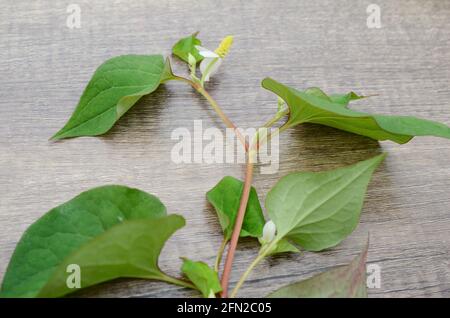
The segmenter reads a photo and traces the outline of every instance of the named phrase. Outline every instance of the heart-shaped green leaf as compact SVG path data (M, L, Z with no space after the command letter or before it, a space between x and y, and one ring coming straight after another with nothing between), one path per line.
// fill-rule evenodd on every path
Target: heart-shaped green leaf
M303 123L314 123L329 126L350 132L366 136L378 140L391 140L400 144L406 143L415 136L423 136L428 135L446 138L450 138L450 127L440 123L408 116L399 116L373 115L352 110L346 107L349 101L362 98L354 93L343 95L332 95L328 96L324 93L316 88L305 91L300 91L282 84L270 78L265 78L262 83L263 87L275 93L286 102L290 110L288 119L283 128L288 128Z
M350 166L323 172L303 172L290 174L284 177L271 189L266 198L266 207L271 220L275 223L277 232L274 243L282 239L287 239L310 251L319 251L337 245L353 231L358 223L367 187L373 172L384 158L384 154Z
M366 275L366 261L368 249L368 244L363 252L353 260L350 264L336 268L312 277L306 280L285 286L270 294L266 297L273 298L367 298Z
M179 216L166 216L166 209L158 198L142 191L122 186L106 186L87 191L48 212L28 228L17 245L3 280L0 294L5 297L61 296L76 290L67 288L66 281L69 275L66 270L69 264L79 265L81 271L81 288L119 277L166 278L157 265L157 260L164 243L173 232L184 225L184 219Z
M215 294L222 290L219 278L217 272L210 268L206 263L197 261L192 261L188 259L183 259L183 264L181 270L189 279L201 292L205 298L211 297L215 297Z
M207 199L214 207L218 215L219 221L223 231L226 240L230 239L233 231L234 225L238 210L243 189L243 182L231 176L226 176L213 188L207 193ZM249 236L254 237L260 237L265 223L264 217L260 203L255 189L252 186L250 193L244 220L240 236L243 237Z
M198 49L194 46L201 46L201 41L197 38L198 32L197 32L189 36L181 39L173 46L172 50L173 54L189 64L189 57L188 59L189 53L195 58L196 62L200 62L203 58L199 53Z
M122 116L143 96L151 93L157 89L160 84L175 77L172 73L169 60L164 61L163 55L123 55L111 59L103 63L96 71L85 89L75 110L71 117L64 127L51 138L55 140L72 137L83 136L93 136L100 135L107 132L115 123Z
M153 219L129 220L111 228L102 234L82 246L66 258L62 262L54 271L52 275L39 293L37 297L59 297L74 291L67 286L66 282L68 278L67 269L73 263L80 267L81 288L83 288L107 281L123 277L151 279L167 281L167 276L159 269L158 262L159 255L165 243L174 232L185 225L184 218L178 215L170 215L166 217Z

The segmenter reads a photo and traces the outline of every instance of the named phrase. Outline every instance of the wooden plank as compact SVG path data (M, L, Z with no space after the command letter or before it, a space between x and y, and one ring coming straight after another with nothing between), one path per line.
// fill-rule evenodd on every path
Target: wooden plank
M176 276L179 272L180 255L212 263L221 240L217 219L205 199L205 193L225 175L243 178L243 166L235 164L174 164L169 157L175 141L170 140L171 132L178 127L193 129L193 120L202 120L205 127L223 126L204 100L182 83L170 83L139 102L111 132L100 138L82 138L54 143L47 140L68 118L93 71L101 62L114 55L133 53L169 53L172 44L181 37L199 29L205 46L215 47L222 36L233 34L236 41L217 78L208 84L208 90L240 127L257 127L273 114L276 104L274 96L260 88L260 80L268 76L299 88L318 86L329 92L355 91L379 96L354 103L357 109L389 114L408 114L450 123L450 1L377 1L382 11L382 29L369 29L366 25L368 1L260 1L98 1L77 1L81 8L81 29L66 28L66 4L38 0L31 2L22 0L5 2L0 13L0 280L3 275L12 252L23 231L46 211L89 188L105 184L125 184L156 194L167 205L169 212L182 214L189 224L168 242L161 259L161 268ZM262 199L280 177L294 171L331 169L368 158L382 151L390 153L387 159L376 173L370 186L360 225L352 235L336 248L322 253L283 256L265 261L242 288L240 295L261 297L281 285L303 279L332 266L346 263L359 252L370 232L369 262L381 266L382 288L369 290L370 297L450 297L449 243L450 237L450 142L443 139L423 137L401 146L388 142L378 143L363 137L319 126L307 125L291 130L280 138L280 171L271 175L256 175L254 183ZM174 297L197 296L193 292L157 282L123 280L92 288L81 294L85 296L119 296ZM257 242L243 239L236 257L232 279L233 284L256 254ZM182 63L174 61L176 72L185 72Z

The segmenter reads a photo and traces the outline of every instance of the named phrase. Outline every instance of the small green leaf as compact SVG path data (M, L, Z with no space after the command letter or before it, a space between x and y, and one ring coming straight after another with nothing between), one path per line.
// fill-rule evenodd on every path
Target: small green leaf
M162 55L123 55L111 59L103 63L96 71L85 89L75 110L71 117L64 127L51 138L55 140L66 138L81 136L94 136L104 134L143 96L151 93L156 90L161 83L174 78L170 66L169 59L165 63Z
M173 46L172 50L173 54L189 64L189 54L191 54L195 59L198 64L203 58L199 53L198 49L194 46L201 46L201 41L197 38L198 32L193 34L180 40Z
M287 239L310 251L319 251L336 245L348 236L357 226L367 187L373 172L384 158L384 154L347 167L321 172L303 172L290 174L282 178L269 192L266 199L266 207L271 220L275 223L277 231L274 241L276 242L282 239Z
M346 94L336 94L328 95L319 88L316 87L312 87L305 90L305 93L309 95L315 96L317 97L333 103L338 104L341 106L347 107L350 101L366 98L365 96L360 96L353 92L350 92Z
M0 295L6 297L60 296L75 291L66 287L67 274L66 270L67 264L76 264L81 267L81 288L118 277L138 277L157 278L163 275L157 267L157 258L164 243L173 232L184 225L184 218L177 216L166 217L166 209L158 198L142 191L122 186L104 186L87 191L48 212L28 228L17 245L3 280Z
M285 286L270 294L266 297L273 298L367 298L366 275L366 261L368 249L368 244L362 253L354 259L351 263L314 276L306 280Z
M206 263L197 261L192 261L188 259L184 258L183 263L181 270L189 279L201 292L205 298L209 297L216 294L222 290L219 278L217 272L210 268Z
M282 253L298 253L300 252L298 248L287 240L285 239L280 239L280 240L276 242L275 246L273 246L268 252L267 250L266 256L270 256Z
M315 88L302 92L284 85L270 78L265 78L262 83L262 86L276 94L280 97L288 104L290 111L288 121L284 124L284 128L288 128L303 123L314 123L328 126L369 137L378 140L391 140L400 144L406 143L415 136L436 136L450 139L450 127L440 123L408 116L397 116L373 115L348 109L347 106L350 101L363 98L352 92L345 95L332 95L328 96L319 89Z
M226 176L212 189L207 194L207 199L214 207L218 215L219 221L223 231L226 240L230 239L232 234L236 217L238 210L243 189L243 182L230 176ZM264 218L258 197L255 189L252 186L250 193L245 216L240 236L243 237L249 236L254 237L260 237L265 223Z
M347 107L350 101L357 100L362 99L368 97L366 96L360 96L353 92L350 92L346 94L333 94L328 96L331 102Z

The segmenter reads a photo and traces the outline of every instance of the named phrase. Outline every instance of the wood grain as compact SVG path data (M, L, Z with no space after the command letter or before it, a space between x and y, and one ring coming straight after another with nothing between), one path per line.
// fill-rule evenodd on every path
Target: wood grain
M204 100L183 83L169 83L150 96L144 98L105 136L98 138L81 138L54 143L47 139L62 126L71 113L93 71L101 62L115 55L133 53L169 53L172 44L181 37L199 29L205 46L213 47L227 34L235 35L235 44L219 75L207 86L210 92L240 127L256 127L273 115L276 103L274 96L260 88L260 82L266 75L299 88L318 86L329 92L355 91L379 96L354 103L357 109L386 114L408 114L450 123L450 1L376 0L382 11L382 29L369 29L366 25L366 8L372 1L294 0L283 1L239 0L217 1L76 1L81 7L81 29L66 28L66 1L3 1L0 20L0 280L5 271L12 252L24 230L46 211L89 188L105 184L124 184L142 189L160 197L170 212L182 214L189 224L171 239L163 251L160 267L176 276L179 272L181 255L212 263L221 240L217 219L205 199L205 193L225 175L243 178L243 166L236 164L173 164L169 154L175 142L170 139L171 132L178 127L193 129L193 119L202 119L204 127L223 126ZM283 256L266 260L242 288L240 295L260 297L284 284L303 279L333 266L346 263L361 250L370 231L369 262L381 266L382 288L369 290L370 297L450 297L450 141L431 137L417 138L405 145L382 142L324 127L306 125L291 130L280 138L280 172L270 175L256 174L254 183L261 199L280 177L298 170L320 171L353 163L383 151L390 154L371 182L359 227L342 244L326 252ZM193 292L162 283L136 280L120 280L86 290L80 295L102 297L111 296L176 297L197 296ZM257 242L243 239L237 252L232 279L233 285L256 253ZM176 72L184 72L184 65L175 61Z

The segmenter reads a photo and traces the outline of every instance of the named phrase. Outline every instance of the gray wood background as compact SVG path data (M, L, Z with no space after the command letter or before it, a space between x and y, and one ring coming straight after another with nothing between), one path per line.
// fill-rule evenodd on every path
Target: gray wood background
M379 96L354 103L356 109L388 114L408 114L450 123L450 1L436 0L394 1L376 0L381 9L382 29L369 29L366 25L368 1L263 1L259 0L197 1L73 1L81 6L81 29L71 29L66 26L66 8L72 1L34 1L2 0L0 16L0 280L17 242L26 228L49 209L92 187L107 184L123 184L139 188L159 196L171 212L182 214L187 220L187 226L176 234L165 247L160 263L163 269L174 275L179 274L180 256L186 256L212 263L221 240L220 230L215 214L205 200L205 193L225 175L243 178L243 166L236 164L173 164L169 154L175 142L170 139L171 132L178 127L193 129L193 119L202 119L204 127L224 127L204 100L182 83L169 83L150 96L144 98L105 136L98 138L81 138L55 143L47 141L66 121L74 108L83 89L96 67L106 59L119 54L169 54L171 46L181 37L199 29L205 45L213 49L224 35L233 34L236 42L219 75L207 88L240 127L257 127L272 115L276 106L275 96L260 88L260 82L266 75L299 88L318 86L329 92L355 91ZM287 132L280 138L280 172L270 175L255 174L255 184L261 200L280 177L294 171L307 170L318 171L351 164L385 150L389 155L371 181L359 228L339 246L319 254L288 255L266 260L251 276L239 295L260 297L282 285L305 278L334 266L347 263L361 250L370 231L369 262L381 266L381 288L369 290L371 297L450 297L450 141L431 137L417 138L405 145L382 142L324 127L306 125ZM83 291L82 296L192 297L197 293L163 283L135 280L120 280ZM256 253L258 243L243 239L237 253L232 280L234 284ZM177 73L186 72L182 63L174 61Z

